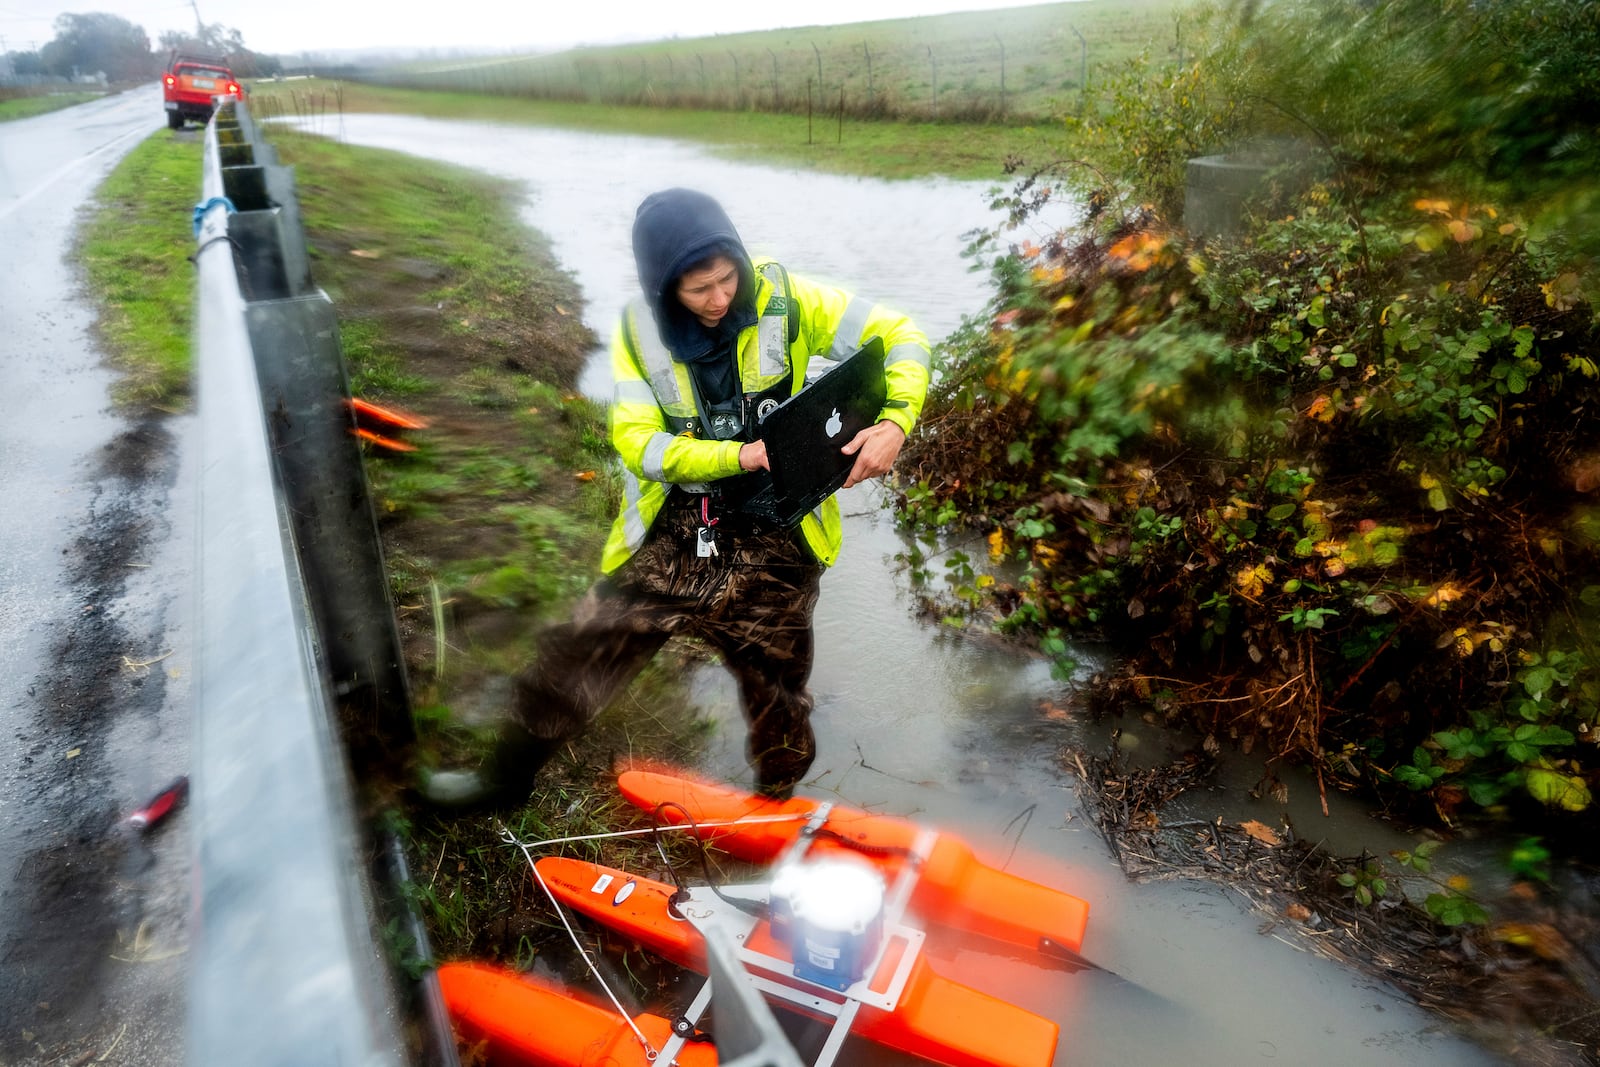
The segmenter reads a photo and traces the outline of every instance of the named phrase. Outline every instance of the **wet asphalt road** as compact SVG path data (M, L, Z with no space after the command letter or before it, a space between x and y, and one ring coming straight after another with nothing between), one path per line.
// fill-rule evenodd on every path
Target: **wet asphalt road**
M190 586L193 510L184 446L187 417L127 418L110 407L114 373L105 367L71 241L96 185L143 137L165 126L159 90L151 86L36 118L0 125L0 674L0 1066L94 1063L152 1065L181 1064L189 853L182 811L145 837L122 824L126 813L186 769L189 742ZM173 240L189 244L189 221L173 219Z

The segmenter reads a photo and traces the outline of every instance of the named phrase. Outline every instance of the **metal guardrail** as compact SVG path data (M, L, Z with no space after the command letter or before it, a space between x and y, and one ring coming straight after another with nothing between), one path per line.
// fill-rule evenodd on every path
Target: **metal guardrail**
M199 504L194 765L191 782L195 893L187 1057L194 1064L390 1065L406 1062L398 993L374 931L376 885L363 860L374 849L356 819L340 726L355 717L383 729L409 731L405 680L358 448L349 433L348 394L331 303L311 282L291 172L260 139L244 104L223 103L206 129L201 208L196 211Z

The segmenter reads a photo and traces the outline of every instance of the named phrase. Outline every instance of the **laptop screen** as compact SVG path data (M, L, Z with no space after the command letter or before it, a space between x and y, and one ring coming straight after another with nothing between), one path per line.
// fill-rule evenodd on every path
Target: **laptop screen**
M839 452L859 431L876 423L886 397L882 339L874 337L867 344L767 415L760 425L761 439L766 442L769 465L780 508L802 514L815 508L845 482L856 458Z

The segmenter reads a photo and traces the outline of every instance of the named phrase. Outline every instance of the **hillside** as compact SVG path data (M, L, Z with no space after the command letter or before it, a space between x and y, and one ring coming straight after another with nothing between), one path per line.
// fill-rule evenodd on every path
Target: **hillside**
M1142 52L1176 57L1181 53L1186 13L1197 7L1188 0L1084 0L1068 3L571 50L544 55L411 65L383 70L381 81L399 86L617 104L834 114L842 107L847 115L958 121L1028 121L1071 105L1086 85Z

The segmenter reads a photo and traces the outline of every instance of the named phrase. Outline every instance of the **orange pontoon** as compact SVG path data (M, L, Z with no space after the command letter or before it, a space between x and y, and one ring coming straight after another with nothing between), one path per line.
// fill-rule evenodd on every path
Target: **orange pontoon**
M1061 948L1072 956L1081 951L1090 906L1082 899L991 867L979 860L967 844L941 832L928 843L909 905L925 921L971 932L1023 948L1049 954ZM700 828L699 835L739 858L756 863L773 863L802 833L823 804L800 796L777 802L726 787L653 771L631 770L618 775L619 789L630 802L672 824L686 823L685 812ZM905 819L831 805L810 846L815 854L837 849L876 863L890 878L932 833ZM759 821L770 816L793 816L787 819Z
M669 1020L645 1013L634 1017L631 1025L609 1006L602 1006L525 976L497 967L471 963L454 963L441 966L437 971L445 1001L460 1038L468 1046L484 1045L488 1062L497 1067L646 1067L654 1061L632 1028L637 1026L655 1051L665 1046L673 1034ZM674 1061L681 1067L716 1067L716 1050L709 1044L686 1044L678 1051Z
M937 975L920 951L921 932L897 928L887 931L879 965L860 984L866 988L833 998L820 988L795 981L790 972L788 947L765 920L755 923L743 942L743 960L764 993L814 1016L827 1018L847 995L861 1001L849 1032L874 1042L948 1067L1047 1067L1052 1061L1059 1034L1058 1024L1016 1006ZM585 914L675 964L705 973L706 953L703 937L690 920L672 915L667 906L675 887L586 861L545 856L534 865L545 886L563 904ZM691 920L709 912L717 903L702 887L681 907Z

